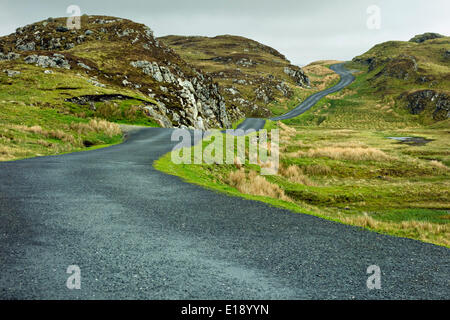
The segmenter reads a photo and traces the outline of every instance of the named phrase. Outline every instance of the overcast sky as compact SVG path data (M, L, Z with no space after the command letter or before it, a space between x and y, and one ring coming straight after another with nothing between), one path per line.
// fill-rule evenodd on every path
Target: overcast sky
M349 60L355 56L363 53L378 43L389 40L408 40L417 33L434 32L450 35L450 0L444 0L278 0L127 0L123 1L101 0L0 0L0 35L10 34L18 27L51 17L68 16L65 9L70 5L75 4L81 8L81 13L116 16L130 19L147 25L154 30L156 37L171 34L213 36L223 34L241 35L273 47L285 55L295 64L303 65L316 60L327 59ZM381 11L380 28L367 28L367 19L372 22L371 26L377 26L376 11L372 11L368 14L366 9L375 4Z

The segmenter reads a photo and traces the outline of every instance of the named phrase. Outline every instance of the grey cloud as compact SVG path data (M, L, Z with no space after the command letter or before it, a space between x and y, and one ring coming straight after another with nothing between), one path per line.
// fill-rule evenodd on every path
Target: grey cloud
M336 59L347 60L364 52L377 43L389 40L407 40L416 34L429 31L450 34L450 28L447 15L450 10L450 2L446 0L347 0L343 1L259 0L230 0L224 1L202 0L163 0L94 1L90 0L52 1L48 0L36 1L25 0L19 1L9 1L0 4L0 35L12 33L17 27L53 16L53 17L66 16L66 7L72 4L80 5L82 13L118 16L144 23L154 29L157 37L169 34L214 36L221 34L233 34L248 37L274 47L288 57L293 63L302 64L321 59ZM378 5L382 11L381 30L369 30L366 26L367 15L366 8L373 4Z

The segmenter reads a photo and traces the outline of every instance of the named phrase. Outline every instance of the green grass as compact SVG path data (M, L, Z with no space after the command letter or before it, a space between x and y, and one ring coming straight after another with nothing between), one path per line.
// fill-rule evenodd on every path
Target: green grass
M296 182L282 173L264 178L270 183L282 189L288 200L275 197L246 194L231 186L227 177L238 169L233 165L174 165L170 160L170 154L155 162L155 167L164 172L178 176L189 182L232 195L260 201L296 212L316 215L331 220L362 227L379 232L423 241L450 247L450 187L449 182L450 150L448 122L433 123L423 115L411 115L395 97L396 93L413 88L415 84L389 79L393 88L390 94L383 95L370 79L381 67L369 74L366 67L351 62L349 68L361 67L362 71L357 74L356 81L349 87L322 100L313 108L301 116L282 122L291 126L289 131L281 125L267 120L265 129L282 128L281 151L281 168L296 167L301 173L302 183ZM433 141L423 146L410 146L387 138L396 136L423 137ZM373 160L361 160L349 158L338 153L343 149L349 152L366 154L366 150L374 150L382 155ZM331 146L334 156L313 156L312 150L326 150ZM251 171L259 172L259 168L247 163L243 166L247 173ZM336 80L330 79L320 85L331 86ZM324 74L323 69L311 68ZM290 107L289 102L284 107L287 111ZM314 80L320 82L320 74ZM278 110L273 105L271 110Z
M53 69L53 74L44 74L44 69L17 61L9 62L0 62L0 67L21 71L20 75L10 78L4 73L0 73L0 160L12 160L44 155L57 154L78 151L107 146L121 142L122 138L120 134L112 136L95 130L80 132L71 128L72 124L83 123L88 124L91 119L104 119L111 122L149 126L157 126L156 122L144 114L141 108L137 107L145 100L150 104L155 102L136 92L111 86L104 88L97 87L88 82L88 77L80 75L74 70L65 70ZM96 103L94 111L89 105L80 105L65 101L65 99L84 95L96 95L98 94L121 94L132 97L131 99ZM41 133L31 133L29 127L38 126L42 129Z
M70 152L80 151L107 146L122 142L122 134L117 134L111 135L101 131L93 130L87 130L80 132L72 126L78 124L88 124L89 120L76 117L72 115L61 114L58 110L41 107L32 107L15 103L0 103L0 160L14 160L38 156L60 154ZM37 130L30 130L30 128L39 126Z
M383 63L369 73L367 66L352 62L347 65L349 69L359 69L354 83L347 88L323 99L314 107L302 115L282 122L291 126L290 130L284 129L286 137L281 142L281 167L286 169L293 166L301 173L299 177L282 174L265 178L268 182L282 190L288 199L248 194L231 187L228 176L236 170L236 166L186 165L172 165L168 155L155 162L155 167L167 173L177 175L190 182L199 184L211 189L261 201L297 212L312 214L332 220L363 227L375 231L424 241L450 247L450 187L449 182L450 150L448 121L434 122L427 111L419 115L411 115L406 108L399 94L427 87L416 83L416 79L406 81L382 76L375 79L374 76L384 68ZM442 48L440 40L429 45L437 47L430 51L422 46L418 52L419 73L434 71L438 79L445 67L439 67L438 54ZM324 69L327 63L322 62L317 65L309 65L310 74L316 87L328 87L335 84L338 79L330 77ZM292 108L304 91L299 90L292 100L272 104L271 111L282 114ZM411 146L387 138L396 137L422 137L433 141L425 145ZM358 159L359 154L370 154L371 151L381 155L372 160ZM389 47L409 48L409 44L389 43L380 48ZM245 172L260 171L248 163L244 165ZM376 56L398 53L394 50L385 52L377 49ZM450 88L443 77L437 88ZM275 128L278 124L268 121L265 128ZM321 155L325 150L331 155ZM344 151L355 158L345 156ZM323 150L316 154L313 150ZM368 56L373 56L373 52L369 52Z
M290 200L286 201L276 198L242 193L227 183L227 176L236 170L235 165L190 165L186 164L176 165L172 163L170 153L155 162L154 167L166 173L178 176L188 182L197 184L212 190L263 202L299 213L311 214L331 220L363 227L378 232L416 239L441 245L448 246L450 203L449 171L437 169L428 160L408 154L412 150L432 151L436 153L445 153L445 148L449 148L445 132L434 132L435 138L440 137L440 141L435 141L424 147L407 147L387 139L392 132L353 131L344 130L302 129L287 144L296 151L316 147L357 142L371 147L381 149L393 158L383 161L364 161L334 160L326 158L291 157L287 151L283 153L281 161L283 167L297 165L314 185L305 185L291 182L288 178L281 175L265 177L267 181L282 188ZM245 171L259 170L258 166L245 164ZM316 169L325 167L330 168L325 172L321 172ZM269 122L272 129L274 124Z
M409 221L419 221L435 223L441 224L445 224L449 223L450 217L450 212L447 210L436 210L416 208L410 208L406 209L394 209L385 211L375 212L374 211L373 216L382 221L392 221L396 222Z
M226 166L208 165L204 164L200 165L188 164L174 164L171 159L171 154L169 153L154 162L154 166L156 169L168 174L180 177L186 182L202 186L213 191L223 192L231 196L241 197L246 199L262 201L277 207L285 208L294 211L304 213L317 214L311 211L305 211L297 206L289 202L262 196L258 196L240 193L240 192L226 184L218 180L218 176L220 176L227 173L235 167L230 165Z
M419 115L413 115L406 108L407 102L401 95L420 90L432 90L450 94L450 68L448 62L444 61L443 54L450 43L450 37L427 41L421 44L408 42L392 41L377 45L366 53L355 58L354 62L347 63L347 69L361 70L356 75L356 81L341 92L334 93L321 100L317 105L299 117L283 121L287 124L306 127L366 129L377 130L409 128L420 128L426 126L433 128L450 128L448 120L437 122L432 117L433 108L427 109ZM406 80L383 75L377 76L386 66L388 59L394 59L402 54L415 57L419 69ZM373 58L377 63L375 69L369 72L368 66L355 61L362 61ZM422 82L418 80L424 76L434 80L431 82Z
M398 129L400 128L421 127L420 116L412 115L390 96L386 96L380 97L370 85L368 79L371 74L365 73L357 75L355 82L341 92L334 93L324 98L314 107L298 117L282 121L287 124L308 127L366 129L382 130L388 128Z

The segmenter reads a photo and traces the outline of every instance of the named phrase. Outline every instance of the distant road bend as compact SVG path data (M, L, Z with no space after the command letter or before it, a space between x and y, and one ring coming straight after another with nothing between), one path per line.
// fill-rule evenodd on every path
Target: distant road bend
M169 140L174 129L148 128L131 133L123 144L92 151L0 163L0 299L449 299L450 251L446 248L407 239L384 235L306 215L294 213L259 202L232 197L189 184L176 177L163 174L152 167L153 161L170 151L176 143ZM381 270L381 290L368 290L367 285L367 267L377 265ZM69 265L78 265L81 271L81 289L69 290L66 286ZM296 116L314 104L324 93L309 98L297 108L274 120ZM341 83L325 92L338 90L352 81L349 73L341 66L333 66L342 78ZM263 128L264 120L247 119L240 128Z
M323 98L328 95L336 92L341 90L351 84L355 79L354 75L350 71L345 68L344 63L336 64L329 67L335 72L340 75L340 82L334 86L326 89L317 93L311 95L295 108L283 115L271 118L270 120L274 121L283 120L294 118L304 113L310 109L318 102ZM238 128L246 130L250 129L254 129L259 130L263 128L265 124L265 119L250 118L242 122Z

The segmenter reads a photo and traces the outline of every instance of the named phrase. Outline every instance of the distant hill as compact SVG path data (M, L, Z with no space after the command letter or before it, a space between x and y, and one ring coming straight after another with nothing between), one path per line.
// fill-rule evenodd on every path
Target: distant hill
M373 90L373 94L386 99L391 97L400 109L406 109L410 114L417 115L420 121L425 124L447 120L450 116L450 37L429 33L414 37L410 42L391 41L376 45L367 52L353 59L353 66L367 70L367 85Z
M147 26L124 19L102 16L82 16L80 30L70 30L66 28L66 18L49 19L19 28L13 34L0 38L0 70L4 71L0 77L0 101L16 101L27 105L31 104L54 108L78 117L101 117L113 121L132 123L155 123L164 127L189 127L202 129L231 127L232 122L242 117L242 113L238 109L226 105L217 85L213 79L184 61L178 54L153 37L153 31Z
M440 38L446 37L442 35L437 33L425 33L423 34L417 35L413 37L413 38L408 41L418 43L426 42L424 41Z
M292 65L283 55L273 48L243 37L227 35L211 37L166 36L158 39L174 50L185 60L197 68L205 72L221 85L221 92L226 99L227 105L234 105L244 112L247 116L266 117L272 114L270 106L274 102L291 98L295 89L300 87L308 88L310 84L309 78L300 67Z

